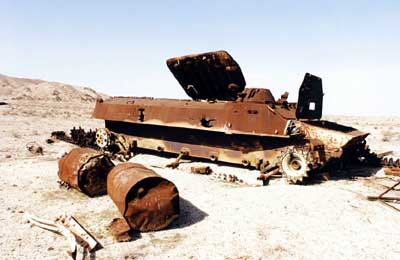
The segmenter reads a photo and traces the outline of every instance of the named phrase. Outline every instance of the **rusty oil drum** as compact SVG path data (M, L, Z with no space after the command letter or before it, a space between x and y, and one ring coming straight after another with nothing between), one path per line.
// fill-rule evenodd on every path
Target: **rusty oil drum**
M75 148L62 157L59 161L59 168L58 175L61 180L72 187L81 191L91 197L108 194L106 185L107 175L114 166L109 157L93 149L87 148Z
M179 194L175 185L168 180L161 177L152 170L147 168L140 164L132 163L122 163L113 168L109 174L107 180L107 192L127 222L131 229L143 232L159 230L165 228L179 217Z

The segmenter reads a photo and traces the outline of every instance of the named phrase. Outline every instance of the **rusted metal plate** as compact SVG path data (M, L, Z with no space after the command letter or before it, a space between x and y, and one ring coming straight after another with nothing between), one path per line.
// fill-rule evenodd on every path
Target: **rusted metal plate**
M95 150L88 148L75 148L59 160L59 168L58 175L61 180L72 187L81 191L91 197L107 194L106 181L107 175L114 165L108 157Z
M271 104L275 104L275 99L272 93L269 89L259 88L245 88L243 92L238 95L238 99L237 101L241 102L252 103Z
M245 82L239 66L226 51L222 51L206 53L191 55L170 59L166 63L180 83L194 100L161 99L130 97L117 97L106 100L97 100L93 115L93 117L110 121L117 121L156 126L163 126L201 130L229 134L237 134L288 138L287 128L288 120L296 118L296 104L286 102L287 93L276 103L270 90L259 88L244 89ZM306 87L310 85L303 83ZM195 88L195 94L192 93ZM191 86L188 90L187 86Z
M193 99L207 99L230 100L235 100L239 92L243 91L246 84L244 77L239 66L233 58L225 51L215 51L206 53L196 54L168 59L166 63L168 67L187 94L189 96Z
M174 153L187 152L189 156L208 159L215 161L220 161L257 167L259 161L263 159L275 162L275 157L279 154L294 142L288 138L281 139L270 137L231 135L221 133L202 131L196 131L179 128L173 128L165 126L159 127L132 124L124 122L106 121L106 127L112 131L126 136L129 143L134 143L137 148L142 148L155 151ZM297 142L297 144L304 144L302 139Z
M200 166L198 167L191 167L191 173L197 174L208 175L212 173L213 172L211 168L208 166Z
M133 233L130 227L124 218L114 218L110 223L108 226L109 231L113 237L117 242L128 242L132 240L133 238Z
M306 73L302 84L299 90L299 94L297 106L296 117L299 119L320 119L322 116L323 94L322 85L322 79L316 76Z
M179 194L175 185L171 182L158 175L153 171L139 164L131 163L122 163L113 168L110 173L107 180L107 187L109 195L131 228L142 232L158 230L165 228L178 218L179 214Z
M263 136L271 136L287 138L286 129L288 118L295 118L295 107L285 107L283 108L279 105L272 105L256 102L226 102L218 101L214 102L164 99L136 98L125 98L114 98L101 102L97 102L94 110L93 117L111 121L118 121L134 123L142 125L167 126L172 127L218 132L229 134L241 134ZM285 114L285 118L281 114L281 110Z
M400 167L386 167L384 168L384 172L386 175L399 176L400 176Z
M313 139L320 140L327 148L338 149L342 149L355 143L359 143L365 139L368 135L368 133L365 133L353 128L337 124L332 122L322 120L320 121L315 121L301 122L301 128L307 139Z

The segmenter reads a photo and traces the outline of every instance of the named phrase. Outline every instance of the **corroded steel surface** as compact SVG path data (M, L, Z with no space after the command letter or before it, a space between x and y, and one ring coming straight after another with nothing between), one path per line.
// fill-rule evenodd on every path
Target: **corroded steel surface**
M252 103L271 104L275 104L275 99L270 90L269 89L257 88L245 88L242 93L239 94L237 100L239 102Z
M192 100L127 97L118 97L96 101L93 117L104 120L107 130L103 130L109 137L98 139L99 143L106 143L102 140L115 140L123 138L130 150L140 149L179 154L187 156L244 165L259 169L264 176L270 176L271 172L281 173L291 182L301 181L310 173L340 160L345 161L357 160L367 154L365 139L367 134L352 128L321 120L323 99L322 79L307 72L300 87L298 103L288 102L288 92L283 93L277 101L269 89L257 88L244 88L245 82L239 66L226 52L213 52L168 59L167 65Z
M295 119L295 113L296 109L294 106L288 107L277 104L270 106L262 103L211 101L213 102L184 100L143 98L116 97L102 102L97 102L95 108L93 116L96 118L112 121L127 122L144 125L177 127L178 128L193 129L230 134L242 134L262 136L272 136L284 138L288 138L286 130L287 119Z
M179 194L175 185L171 182L163 178L150 169L146 168L142 165L133 163L122 163L113 168L109 174L107 180L107 190L109 195L131 228L143 232L163 229L173 222L179 215Z
M72 187L81 191L91 197L106 194L106 181L108 173L114 165L108 157L90 148L75 148L59 160L59 168L58 175L61 180Z
M384 168L384 173L387 175L400 176L400 167L388 167Z
M46 141L49 143L51 143L55 141L55 140L59 140L78 145L79 147L97 148L96 143L96 131L91 131L93 130L86 131L80 127L78 128L73 127L70 131L70 135L68 135L63 131L55 131L51 133L51 138Z
M301 119L320 119L322 116L323 94L322 85L322 81L319 77L306 73L302 84L299 89L299 94L298 105L297 103L298 108L296 112L296 118Z
M189 96L193 99L207 99L230 100L235 100L239 92L243 91L246 84L244 77L239 66L233 58L225 51L217 51L207 53L197 54L168 59L166 63L170 70L187 94Z

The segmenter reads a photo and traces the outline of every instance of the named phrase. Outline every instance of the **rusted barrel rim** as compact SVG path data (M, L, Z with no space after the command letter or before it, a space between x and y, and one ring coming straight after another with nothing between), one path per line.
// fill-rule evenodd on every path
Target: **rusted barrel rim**
M87 148L74 148L59 160L59 169L58 174L60 179L72 187L79 190L92 197L99 195L106 194L106 178L109 171L114 165L110 158L103 154L93 149Z

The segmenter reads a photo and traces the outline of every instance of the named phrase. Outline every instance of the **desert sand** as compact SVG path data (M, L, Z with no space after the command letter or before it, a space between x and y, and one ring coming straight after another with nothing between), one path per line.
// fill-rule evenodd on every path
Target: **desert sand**
M133 157L131 161L143 164L175 183L180 192L181 217L166 230L139 234L132 242L116 243L106 228L112 219L121 216L116 207L108 196L89 198L77 191L60 187L57 181L58 159L75 146L61 142L48 145L45 141L53 130L63 130L67 132L74 126L81 126L87 129L102 127L104 122L90 118L97 93L89 88L78 88L65 84L0 76L0 98L9 104L0 106L0 224L0 249L3 259L69 259L67 253L68 245L65 237L31 226L22 219L24 213L31 213L50 220L64 213L74 215L105 247L89 256L80 249L77 259L400 259L400 213L380 203L366 200L366 196L378 194L394 183L395 177L385 177L379 168L351 169L324 182L305 185L288 185L284 179L276 179L266 187L255 181L258 171L207 163L184 161L177 170L163 167L175 159L142 154ZM329 116L329 120L349 125L370 133L368 140L372 150L379 152L392 150L395 156L400 157L400 117L357 117ZM249 181L244 184L234 184L209 176L190 174L190 167L195 165L208 165L217 173L234 173ZM34 155L27 151L26 143L36 142L44 148L44 155ZM395 191L391 195L399 197L400 191Z

